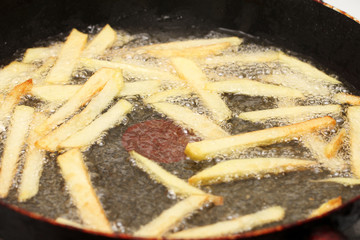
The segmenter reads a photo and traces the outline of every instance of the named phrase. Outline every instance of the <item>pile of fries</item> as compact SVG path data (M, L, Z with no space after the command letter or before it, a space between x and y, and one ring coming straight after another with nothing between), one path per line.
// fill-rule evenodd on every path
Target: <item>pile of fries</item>
M182 179L167 171L150 159L133 151L129 153L135 164L153 179L183 199L132 234L139 237L198 238L224 236L250 230L254 227L283 220L286 210L280 206L273 206L248 215L208 225L174 232L174 227L186 217L209 203L220 206L226 196L216 196L199 189L203 185L237 181L258 176L319 168L336 174L351 169L353 178L335 178L323 179L316 182L334 182L345 185L360 184L360 109L360 97L341 92L334 93L329 90L341 83L335 78L328 75L307 63L277 50L251 52L237 51L244 40L237 37L231 37L187 40L128 48L126 44L132 40L131 36L114 30L108 24L88 42L88 35L73 29L65 42L46 47L31 48L26 51L21 62L15 61L4 67L0 72L0 86L1 94L0 117L1 130L6 136L1 160L0 179L0 198L7 198L18 169L22 163L21 181L18 187L18 201L23 202L37 195L46 152L59 152L57 161L68 190L81 218L81 224L58 218L61 223L112 234L113 229L93 186L82 153L124 119L134 107L125 97L137 95L146 104L184 128L190 130L203 140L188 144L184 152L193 161L210 160L219 156L225 156L225 160L199 172L187 180ZM238 153L250 148L285 142L296 138L312 153L313 159L275 158L236 158ZM215 75L210 78L205 70L231 64L242 65L255 63L278 64L289 69L287 73L262 75L261 79L247 79ZM222 96L223 93L239 94L251 96L271 97L278 100L278 108L233 114ZM260 122L273 121L281 124L261 130L232 135L226 127L226 121L232 118L238 118L244 121ZM185 98L195 94L205 110L202 114L194 109L174 103L170 99ZM325 203L308 216L312 217L323 214L341 205L341 196ZM73 84L72 77L78 69L94 72L83 84ZM301 105L309 96L333 99L334 104L312 105ZM40 109L22 105L22 99L29 96L43 101ZM162 67L135 60L134 55L158 59ZM115 57L109 53L113 45L124 44ZM340 153L345 144L350 146L349 161ZM334 118L346 113L346 122L340 125ZM325 138L320 131L325 129L337 133ZM26 147L24 157L20 152Z

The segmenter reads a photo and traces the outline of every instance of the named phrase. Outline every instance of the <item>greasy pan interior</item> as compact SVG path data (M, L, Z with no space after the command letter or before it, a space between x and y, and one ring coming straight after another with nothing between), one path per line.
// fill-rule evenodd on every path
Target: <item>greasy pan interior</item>
M217 29L224 32L231 28L230 34L242 36L246 33L267 41L273 45L299 53L329 72L337 75L346 81L355 93L360 87L357 77L360 73L360 27L357 23L313 1L278 1L272 0L224 1L92 1L35 1L3 1L0 5L1 17L0 26L0 64L7 64L16 54L20 54L27 48L36 45L41 45L41 40L47 41L55 36L61 39L61 33L66 34L74 27L85 32L89 32L88 26L110 24L115 28L127 30L129 33L154 32L158 38L166 40L169 36L178 37L195 35L200 37L212 30ZM38 221L12 211L4 202L0 210L0 237L10 239L102 239L107 237L97 234L83 233L77 230L54 225L47 221ZM284 229L269 229L237 236L241 238L271 232L271 236L262 236L267 239L290 238L286 236L303 236L310 233L312 229L322 225L332 226L336 228L344 228L359 217L359 202L354 200L339 210L322 218L299 224L285 225ZM119 154L126 158L126 152L118 148L115 142L105 154L115 159ZM119 215L135 215L128 218L132 221L136 222L136 211L127 213L120 212ZM100 152L95 147L88 154L101 159ZM127 195L129 203L121 209L128 209L133 208L131 196ZM43 199L57 205L59 199L49 199L44 192ZM55 182L52 188L63 188L63 182ZM62 209L45 209L54 213ZM108 135L109 139L118 133L114 132ZM125 235L119 235L120 238L132 238ZM301 187L293 191L303 191ZM110 165L108 169L116 169ZM137 176L135 171L132 176ZM117 129L121 132L125 129ZM157 119L156 113L153 117Z

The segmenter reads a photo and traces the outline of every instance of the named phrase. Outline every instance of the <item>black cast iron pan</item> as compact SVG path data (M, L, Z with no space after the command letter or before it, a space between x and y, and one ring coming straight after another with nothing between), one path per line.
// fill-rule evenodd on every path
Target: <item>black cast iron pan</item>
M47 40L62 33L68 33L73 27L86 32L89 25L103 25L107 23L118 29L122 29L131 33L148 32L154 30L171 34L175 37L183 35L200 35L214 29L231 29L233 33L244 33L264 39L274 45L303 55L323 69L327 69L329 73L333 73L346 80L353 91L360 88L360 83L357 78L360 74L360 27L358 23L324 6L319 2L308 0L249 0L219 1L215 0L205 1L137 1L133 0L123 1L119 0L73 1L66 0L46 1L42 0L16 1L5 0L0 3L0 64L6 64L24 49L39 44L39 40ZM82 239L132 238L131 236L121 234L114 236L84 231L59 225L50 220L10 205L4 202L0 202L0 238L7 239ZM255 231L235 236L236 238L269 239L309 239L314 231L326 229L345 229L360 217L360 204L357 197L344 205L339 209L316 219L293 223L278 227Z

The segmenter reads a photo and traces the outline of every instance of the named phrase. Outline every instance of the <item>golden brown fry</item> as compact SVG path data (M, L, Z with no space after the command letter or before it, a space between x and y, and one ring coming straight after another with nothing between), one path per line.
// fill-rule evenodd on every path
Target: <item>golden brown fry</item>
M68 83L71 77L74 68L87 41L87 35L80 32L75 29L74 28L63 45L59 53L59 55L55 64L50 71L45 81L52 84Z
M193 195L179 202L170 208L164 211L157 217L147 224L143 226L137 231L134 234L135 237L144 237L159 238L161 237L170 230L176 226L176 224L189 215L197 209L201 208L208 200L210 196L204 195Z
M338 93L337 95L336 93L333 99L339 103L344 104L356 105L360 105L360 96L353 95L346 93Z
M186 146L185 153L192 159L198 161L204 160L218 155L231 153L234 150L242 150L246 148L271 144L284 141L291 138L300 136L306 133L314 132L323 128L332 127L336 126L336 121L330 117L323 117L295 124L279 127L275 127L257 131L250 132L213 140L206 140L198 142L190 143Z
M310 213L309 218L310 218L322 215L326 213L335 209L336 208L341 206L342 204L342 199L340 195L339 197L335 198L332 199L324 203L318 208L314 210Z
M17 106L14 111L11 122L11 126L7 136L3 153L1 160L0 179L0 197L3 198L7 197L9 191L13 181L17 169L19 158L20 153L25 142L28 130L33 117L34 109L30 107L24 106Z
M347 114L349 125L349 131L348 129L349 134L350 152L351 168L352 172L356 178L360 178L360 127L359 129L360 123L360 106L353 106L348 108Z
M344 128L342 129L341 129L335 137L334 136L330 143L327 144L324 151L325 151L325 156L328 158L334 158L338 151L341 147L344 140L344 138L346 134L346 129Z
M82 57L91 58L93 58L101 54L116 41L117 37L117 33L113 30L109 24L103 27L103 28L86 47L83 51L82 53Z
M282 220L285 215L285 210L279 206L275 206L257 212L226 221L218 222L214 224L188 229L165 236L169 239L205 238L213 238L223 236L225 236L250 230L257 226L260 226L269 223Z
M88 171L84 163L83 158L81 152L77 149L73 149L59 156L57 159L58 164L69 191L69 193L73 201L79 212L79 214L86 227L94 230L103 232L112 233L112 229L99 200L92 186Z

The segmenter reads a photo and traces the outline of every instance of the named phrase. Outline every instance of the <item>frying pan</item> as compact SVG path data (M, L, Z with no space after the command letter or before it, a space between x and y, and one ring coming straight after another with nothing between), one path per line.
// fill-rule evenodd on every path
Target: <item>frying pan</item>
M206 0L201 1L187 0L178 1L114 0L75 1L69 0L2 0L0 4L0 64L7 64L29 47L41 45L41 40L47 41L63 37L62 33L67 33L73 28L88 32L88 25L103 25L107 23L118 29L123 29L131 33L162 31L175 37L183 34L196 36L214 29L229 29L234 33L248 34L264 39L272 44L298 53L306 57L322 69L326 69L328 73L333 73L346 80L352 91L357 93L356 89L360 89L360 41L360 27L358 23L324 6L320 2L309 0ZM77 229L60 225L53 221L4 202L0 202L0 238L7 239L108 239L114 238L133 239L130 235L120 234L112 236L89 231L81 231ZM360 218L360 196L353 199L338 209L315 219L302 221L291 224L251 232L234 236L240 239L248 238L255 239L308 239L315 231L328 228L344 230Z

